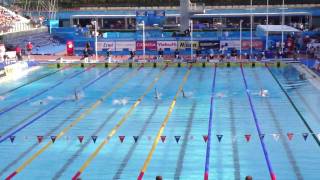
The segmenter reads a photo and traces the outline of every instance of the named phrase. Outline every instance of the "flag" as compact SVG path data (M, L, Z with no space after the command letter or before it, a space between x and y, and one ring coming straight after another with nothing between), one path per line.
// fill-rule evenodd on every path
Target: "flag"
M55 143L56 137L57 136L52 136L50 137L52 141L52 143Z
M203 139L206 143L208 139L208 135L203 135Z
M166 136L162 136L160 137L162 142L164 143L166 139Z
M216 135L218 139L219 142L221 142L221 140L223 136L224 135Z
M294 134L290 132L288 133L287 134L288 140L291 141L294 135Z
M246 141L249 142L251 138L251 135L250 134L246 134L245 137Z
M96 143L96 141L98 137L96 136L91 136L93 142Z
M309 133L303 133L302 135L305 141L307 140Z
M125 138L125 136L119 136L119 138L121 142L122 144Z
M37 136L38 143L41 143L43 139L43 136Z
M140 136L133 136L133 138L136 144L137 140L138 142L139 137Z
M275 141L278 141L280 137L280 134L278 133L273 133L272 135Z
M78 139L81 144L84 138L84 136L78 136Z
M177 143L179 143L179 141L181 137L182 136L174 136Z
M15 136L10 136L10 140L12 144L13 143L15 139Z

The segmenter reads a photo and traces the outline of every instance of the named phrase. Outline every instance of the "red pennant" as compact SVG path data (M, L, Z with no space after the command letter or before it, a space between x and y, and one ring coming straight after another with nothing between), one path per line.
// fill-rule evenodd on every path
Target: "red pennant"
M56 137L57 136L52 136L50 137L53 143L55 143Z
M292 133L287 133L287 136L290 141L292 140L294 134Z
M96 136L91 136L92 139L95 144L98 137Z
M182 136L175 136L175 139L178 144L179 142L179 141L181 137Z
M162 142L164 143L166 139L166 136L162 136L160 137Z
M43 136L37 136L38 143L41 143L43 139Z
M84 136L78 136L78 139L81 144L84 138Z
M122 144L125 138L125 136L119 136L119 138L121 142Z
M208 135L203 135L203 138L206 143L208 139Z
M12 144L13 143L15 139L15 136L10 136L10 140Z
M251 138L251 135L250 134L246 134L245 137L246 141L249 142Z
M133 136L133 138L136 144L137 140L138 142L139 137L140 136Z

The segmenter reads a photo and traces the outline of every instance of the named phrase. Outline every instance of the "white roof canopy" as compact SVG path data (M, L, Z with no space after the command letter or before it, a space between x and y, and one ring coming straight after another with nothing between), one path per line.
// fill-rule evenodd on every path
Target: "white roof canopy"
M284 25L258 25L257 28L258 31L269 32L299 32L301 31L297 29L290 26Z

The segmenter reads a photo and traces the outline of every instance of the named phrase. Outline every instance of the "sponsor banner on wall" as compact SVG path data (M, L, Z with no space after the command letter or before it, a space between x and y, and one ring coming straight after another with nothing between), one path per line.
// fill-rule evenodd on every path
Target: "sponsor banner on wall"
M157 45L158 50L162 49L162 50L166 49L170 49L173 50L177 49L177 45L178 45L177 41L159 41L158 40Z
M136 49L136 42L134 41L117 41L116 44L116 51L123 51L123 49L128 49L129 51L133 50L134 52Z
M263 42L260 40L252 40L252 45L253 49L257 49L262 50L264 46L263 47ZM251 41L249 40L242 40L242 48L243 50L247 50L251 48Z
M97 50L99 51L109 49L109 51L115 51L116 47L115 48L116 44L116 43L112 41L107 41L109 42L98 42L98 46Z
M191 48L191 41L178 41L178 49L182 49ZM194 49L198 49L199 45L199 42L197 41L193 41L192 44L192 48Z
M157 50L157 41L147 41L146 40L145 45L146 50L155 50L153 51ZM143 50L143 41L137 41L136 44L136 50Z
M227 49L232 48L236 48L238 51L240 48L240 41L238 40L223 40L225 41L221 41L220 44L220 48L225 47Z
M200 48L213 49L220 49L220 41L201 41L199 42L199 46Z

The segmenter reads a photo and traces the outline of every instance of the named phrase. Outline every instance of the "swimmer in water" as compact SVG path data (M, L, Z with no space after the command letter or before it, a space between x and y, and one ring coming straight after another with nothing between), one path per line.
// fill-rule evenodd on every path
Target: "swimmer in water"
M263 97L267 97L268 95L268 90L265 90L261 88L261 89L259 93L260 96Z
M74 94L75 100L78 100L79 98L78 93L75 89Z
M185 98L186 98L185 93L183 88L181 91L182 92L182 96Z
M156 88L155 89L155 99L159 99L159 97L160 99L159 94Z
M299 76L300 81L301 80L305 80L306 78L305 73L300 73Z

